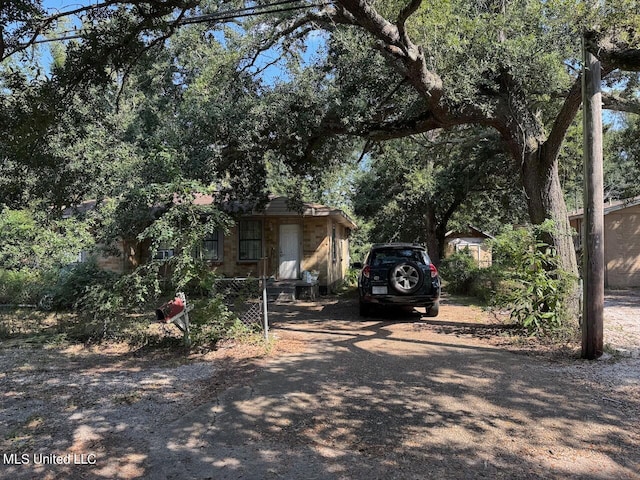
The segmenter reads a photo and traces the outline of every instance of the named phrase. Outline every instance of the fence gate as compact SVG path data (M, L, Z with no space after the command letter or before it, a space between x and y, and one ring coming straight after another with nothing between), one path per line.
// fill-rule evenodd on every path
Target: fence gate
M213 287L213 294L221 295L227 308L235 314L246 326L262 328L267 339L268 337L268 318L266 292L266 283L264 279L248 277L250 278L221 278L216 280Z

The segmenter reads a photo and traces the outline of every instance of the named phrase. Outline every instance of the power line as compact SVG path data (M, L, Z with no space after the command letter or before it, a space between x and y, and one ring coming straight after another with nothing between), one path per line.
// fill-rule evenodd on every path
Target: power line
M299 5L283 8L271 9L271 7L290 4L296 4L303 0L281 0L277 2L239 9L213 13L184 18L174 25L179 26L222 21L283 12L308 9L325 6L329 4L325 2L303 5ZM47 38L33 41L29 44L40 44L77 39L83 38L85 33L91 32L88 30L70 30L63 32L63 36ZM65 35L68 33L74 33L74 35ZM257 12L254 10L262 10Z
M196 23L200 20L206 21L211 19L216 20L218 16L222 15L226 16L236 14L241 14L245 12L254 12L254 11L287 4L298 3L304 0L281 0L276 2L238 9L199 15L200 16L191 17L187 18L187 23ZM306 8L306 5L301 5L297 8ZM256 14L261 14L266 12L256 12Z
M317 4L313 4L277 9L270 10L259 12L254 12L242 14L235 14L227 16L221 16L213 18L201 18L193 17L184 19L177 23L179 25L183 25L200 23L204 23L212 21L228 20L238 18L257 16L272 13L277 13L289 11L309 9L328 5L328 3L319 3Z

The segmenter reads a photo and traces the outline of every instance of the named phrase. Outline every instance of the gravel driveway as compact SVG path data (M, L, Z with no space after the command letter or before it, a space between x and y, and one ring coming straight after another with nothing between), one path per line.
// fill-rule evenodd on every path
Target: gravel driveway
M273 332L279 339L270 355L257 359L231 345L210 355L183 359L140 358L119 351L0 349L0 440L3 454L27 455L28 465L5 461L0 478L300 479L422 479L426 478L607 479L640 479L640 359L616 356L593 363L510 346L504 329L481 310L451 301L442 306L440 317L432 319L400 311L361 322L355 300L326 298L316 303L277 306L272 310ZM638 347L638 297L625 292L607 296L605 338L612 346L629 352ZM36 464L37 454L75 455L69 465Z
M622 356L630 356L636 358L640 357L640 292L632 290L622 290L620 291L608 291L605 297L604 324L605 340L605 345L610 347Z

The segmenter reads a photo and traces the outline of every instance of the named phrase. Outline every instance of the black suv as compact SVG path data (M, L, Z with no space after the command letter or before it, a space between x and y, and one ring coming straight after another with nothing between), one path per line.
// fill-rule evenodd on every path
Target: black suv
M360 316L369 316L373 305L424 306L429 317L437 317L439 310L440 286L440 280L437 269L432 263L424 247L419 245L403 243L374 244L366 256L364 264L355 263L354 268L362 268L358 281Z

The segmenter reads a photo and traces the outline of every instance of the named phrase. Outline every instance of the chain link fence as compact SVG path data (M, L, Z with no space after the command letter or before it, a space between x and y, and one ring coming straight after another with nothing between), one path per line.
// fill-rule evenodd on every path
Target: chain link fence
M227 308L231 311L245 324L250 327L261 328L265 328L265 336L268 330L266 307L263 291L263 283L262 279L249 277L250 278L220 278L216 280L213 286L213 294L221 296Z

